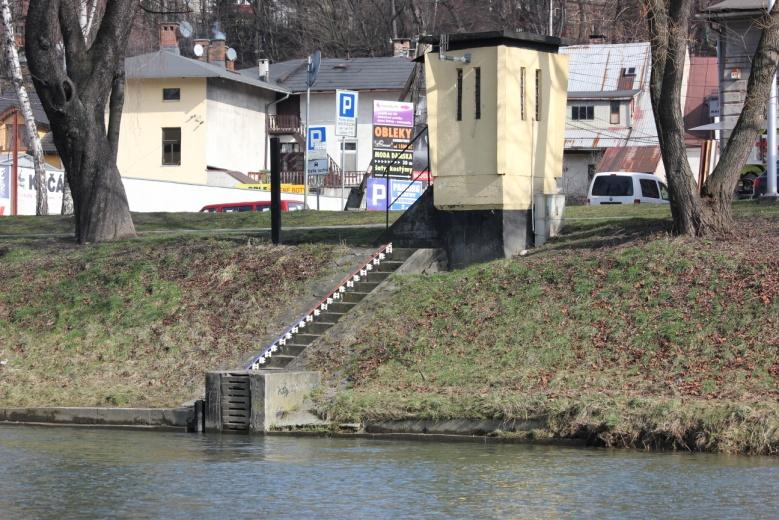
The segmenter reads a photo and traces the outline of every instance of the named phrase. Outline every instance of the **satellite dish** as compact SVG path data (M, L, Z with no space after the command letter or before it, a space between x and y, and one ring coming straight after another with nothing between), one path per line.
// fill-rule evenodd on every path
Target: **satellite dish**
M237 57L237 52L232 48L228 48L226 55L227 59L231 61L235 61Z
M193 29L192 25L188 22L186 21L182 21L179 25L179 31L181 35L185 38L189 38L193 33Z
M199 57L203 56L204 52L204 47L200 44L195 44L193 50L195 56Z

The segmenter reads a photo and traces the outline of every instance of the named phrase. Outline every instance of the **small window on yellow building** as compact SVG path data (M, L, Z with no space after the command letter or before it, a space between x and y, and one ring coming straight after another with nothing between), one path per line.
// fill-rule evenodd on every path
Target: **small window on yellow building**
M521 115L521 120L526 120L526 68L522 67L520 71L520 102L521 106L520 109Z
M536 68L535 81L535 121L541 121L542 103L542 99L541 70Z
M457 107L456 120L461 122L462 118L462 101L463 79L463 69L457 69L457 82L456 86L457 90Z
M479 67L474 68L475 76L475 119L481 119L481 102L480 98L481 82L481 72Z
M180 88L163 88L162 91L163 101L180 101Z
M162 128L162 165L181 165L181 128Z

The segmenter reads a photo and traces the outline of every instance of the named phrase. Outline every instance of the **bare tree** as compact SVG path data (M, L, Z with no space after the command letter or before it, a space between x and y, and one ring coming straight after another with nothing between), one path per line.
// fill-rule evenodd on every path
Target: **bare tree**
M55 144L65 167L73 196L76 223L75 236L80 243L110 240L134 235L135 231L115 158L118 144L118 132L110 132L121 114L123 101L123 83L117 82L117 72L122 64L127 41L138 4L137 0L112 0L107 2L91 45L86 44L79 17L80 0L31 0L26 21L26 47L28 62L35 86L52 126ZM109 108L108 130L105 123L106 104ZM58 49L59 43L63 47L66 65Z
M48 215L48 199L46 185L46 174L44 164L43 152L28 94L24 82L17 47L14 25L8 0L0 0L0 8L2 12L6 63L11 73L11 77L25 124L25 137L28 150L32 153L35 174L36 204L36 215ZM18 127L14 127L14 132L18 132Z
M681 105L683 74L690 28L689 21L692 0L643 0L646 8L652 52L652 67L650 91L657 129L671 197L671 206L675 233L700 236L730 231L733 224L731 206L740 171L763 126L765 106L769 96L771 82L779 61L779 5L762 19L763 32L754 56L743 109L718 164L702 188L700 196L687 159L684 141L684 125Z

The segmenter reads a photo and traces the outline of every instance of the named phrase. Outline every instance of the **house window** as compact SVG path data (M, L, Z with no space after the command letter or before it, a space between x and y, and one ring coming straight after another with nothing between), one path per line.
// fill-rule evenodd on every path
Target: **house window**
M536 68L535 79L535 121L541 121L541 116L542 98L541 91L542 87L541 82L541 70Z
M614 125L618 125L620 122L620 101L610 101L610 124Z
M163 101L180 101L180 88L162 88L162 95Z
M481 68L477 67L474 69L475 73L475 119L480 119L481 117L480 88L481 90L481 74L480 69Z
M463 69L457 69L457 82L456 86L457 90L457 107L456 120L461 122L462 118L462 98L463 76Z
M526 120L526 68L522 67L520 71L520 101L521 105L520 110L521 114L521 120Z
M571 120L594 120L594 105L576 105L571 107Z
M181 165L181 128L162 128L162 165Z

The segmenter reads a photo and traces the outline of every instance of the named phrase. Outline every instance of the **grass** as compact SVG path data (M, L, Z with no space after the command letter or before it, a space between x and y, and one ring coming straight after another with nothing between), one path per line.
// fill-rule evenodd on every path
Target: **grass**
M663 208L630 208L624 221L596 219L571 222L571 233L521 259L496 261L451 273L400 278L397 290L369 322L359 327L352 340L315 354L312 364L325 371L332 391L322 393L320 408L336 421L472 418L512 419L545 418L549 428L538 435L588 438L593 443L615 446L650 446L750 453L779 453L779 256L779 217L775 208L739 222L740 234L717 240L680 239L666 235L667 221L659 215L641 219L642 212L660 214ZM587 217L602 217L601 208L581 208L575 213Z
M270 228L270 212L249 213L251 212L218 214L198 213L133 213L132 218L138 232L152 234L161 232L198 231L218 233L226 229L245 229ZM307 211L285 212L282 216L282 228L307 227L324 227L338 225L350 225L355 226L384 224L386 216L383 212L341 212L306 210ZM54 234L61 235L72 234L74 228L73 217L65 216L21 216L0 218L0 238L4 235ZM399 216L398 211L390 214L390 224Z
M290 302L310 294L310 282L341 268L335 262L340 246L316 244L276 247L224 239L151 238L79 247L54 243L0 248L0 358L8 362L0 368L0 403L4 406L174 406L202 394L205 370L239 367L257 348L260 338L275 330L277 318Z

